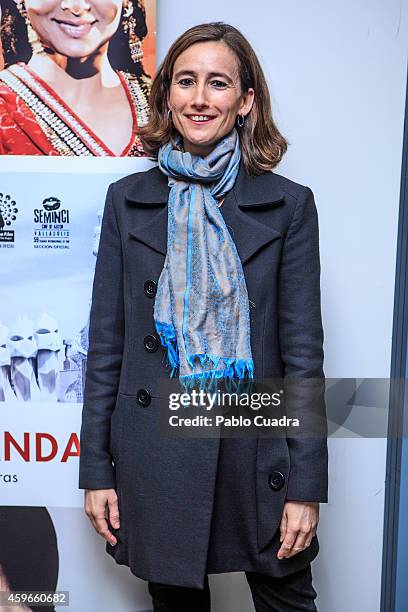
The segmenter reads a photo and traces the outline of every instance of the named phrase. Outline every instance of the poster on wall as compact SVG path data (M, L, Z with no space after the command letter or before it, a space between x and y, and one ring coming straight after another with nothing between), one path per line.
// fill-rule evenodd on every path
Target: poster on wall
M0 74L0 155L92 156L139 157L145 155L136 128L145 124L148 117L148 101L156 60L155 27L156 0L112 0L108 2L92 1L85 4L72 2L62 3L57 0L0 0L1 23Z
M0 231L0 257L7 284L3 285L0 318L0 405L2 429L0 443L2 504L72 506L82 505L82 492L77 488L79 448L79 434L88 345L88 333L93 277L98 248L107 185L119 178L115 174L55 172L25 172L23 182L17 172L2 172L0 179L0 206L3 211L3 221L11 223Z
M113 563L100 554L104 544L91 527L83 509L83 491L78 489L79 438L88 344L88 331L93 279L106 193L110 183L151 166L138 136L138 128L147 122L150 90L156 69L156 0L65 0L0 0L0 263L2 271L0 298L0 531L2 543L0 557L0 591L69 589L73 612L88 609L146 610L147 598L142 584L135 599L134 582L126 573L96 592L85 588L81 581L86 572L78 569L78 559L83 557L84 568L94 567L96 585ZM72 533L83 535L72 548ZM84 554L83 538L89 538L88 554ZM52 605L40 608L52 612ZM51 520L48 509L56 514Z
M2 305L0 329L0 346L8 345L3 349L0 389L0 401L38 402L43 400L67 403L82 401L82 358L87 351L90 291L98 246L104 199L95 177L88 173L82 175L56 172L39 174L25 172L25 181L19 181L16 173L2 173L0 201L4 210L5 220L14 217L10 230L0 229L0 247L3 269L7 271L7 300ZM104 181L117 178L103 175ZM3 370L8 366L10 371Z
M150 163L143 150L136 129L148 120L148 98L156 63L155 0L118 0L81 2L50 0L0 0L0 151L3 161L0 177L0 254L3 273L3 284L0 314L0 466L1 505L28 505L81 506L83 494L78 488L79 435L87 357L89 316L93 277L107 187L122 175L144 170Z

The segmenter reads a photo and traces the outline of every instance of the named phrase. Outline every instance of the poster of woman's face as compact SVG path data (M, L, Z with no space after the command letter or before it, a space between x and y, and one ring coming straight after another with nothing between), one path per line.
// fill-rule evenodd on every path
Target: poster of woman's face
M0 36L0 154L123 156L143 156L144 152L137 136L137 127L144 124L149 116L148 101L156 60L155 30L156 0L0 0L1 23Z

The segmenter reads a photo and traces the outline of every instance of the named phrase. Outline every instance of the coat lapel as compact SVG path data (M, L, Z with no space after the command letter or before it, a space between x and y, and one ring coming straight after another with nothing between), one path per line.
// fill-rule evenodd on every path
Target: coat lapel
M256 210L266 210L270 207L282 203L284 198L277 176L272 174L273 179L271 188L271 174L251 177L246 173L243 163L241 163L240 170L233 188L227 195L222 205L221 209L224 219L235 244L243 265L263 247L280 237L280 232L260 221L261 215L256 219L251 216L250 212Z
M135 180L125 195L126 199L129 204L151 209L151 214L149 220L134 227L129 230L128 234L132 237L145 244L161 254L166 255L167 249L167 205L169 190L166 177L157 166L144 173L139 173L135 175Z
M278 176L271 173L250 177L241 162L239 172L234 187L227 195L221 207L222 214L235 244L242 263L246 263L261 248L280 237L280 233L268 225L248 214L252 210L265 210L272 206L281 204L284 199ZM135 181L126 193L126 199L129 204L151 209L151 219L129 230L129 235L160 253L166 256L167 248L167 202L169 190L166 176L156 167L147 172L136 175Z

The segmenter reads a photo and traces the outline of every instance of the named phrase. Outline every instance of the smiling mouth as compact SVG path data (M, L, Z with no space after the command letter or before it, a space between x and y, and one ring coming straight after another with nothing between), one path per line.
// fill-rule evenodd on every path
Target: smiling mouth
M79 38L89 33L93 26L96 22L96 20L92 22L82 22L75 24L62 21L55 19L54 20L62 31L66 34L72 38Z
M195 115L187 115L188 119L190 119L193 123L198 124L204 124L209 122L216 118L214 117L216 116L204 115L197 114Z

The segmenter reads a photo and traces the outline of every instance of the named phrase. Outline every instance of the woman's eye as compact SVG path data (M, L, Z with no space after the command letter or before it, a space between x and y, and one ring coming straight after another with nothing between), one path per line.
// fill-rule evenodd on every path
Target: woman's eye
M186 87L192 84L193 82L194 81L190 78L183 78L178 81L178 85L179 84L182 86L186 86Z
M220 89L223 88L224 88L228 85L224 82L219 80L215 80L211 82L215 87Z

